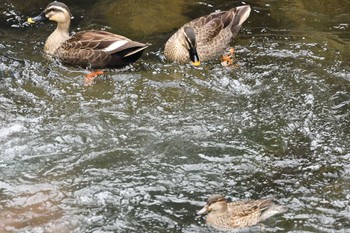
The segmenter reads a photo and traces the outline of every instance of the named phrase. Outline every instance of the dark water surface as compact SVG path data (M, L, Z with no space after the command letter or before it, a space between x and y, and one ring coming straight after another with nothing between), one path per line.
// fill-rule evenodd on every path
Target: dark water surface
M227 69L214 62L205 64L199 69L167 63L162 56L162 47L174 30L191 19L219 9L224 10L242 3L238 1L179 1L162 0L143 1L111 0L89 1L66 1L74 15L72 30L105 29L152 45L138 62L126 69L107 72L94 86L84 88L82 71L47 61L42 54L43 43L55 26L50 23L28 27L22 24L29 17L38 14L49 1L6 0L0 8L0 232L209 232L213 230L205 226L203 218L195 215L209 195L220 192L233 200L275 195L278 203L289 206L289 212L266 221L260 229L252 228L247 231L280 232L350 232L350 32L350 0L270 0L246 1L254 9L234 43L240 67L236 69Z

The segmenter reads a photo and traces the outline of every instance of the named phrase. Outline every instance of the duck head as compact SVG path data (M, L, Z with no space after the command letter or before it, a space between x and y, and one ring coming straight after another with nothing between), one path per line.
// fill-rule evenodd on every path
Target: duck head
M64 3L58 2L54 2L50 4L49 4L41 14L37 16L32 18L28 18L27 22L31 24L32 24L39 21L49 20L57 22L59 24L64 24L68 23L69 24L72 17L71 13L68 7Z
M188 50L190 59L193 66L198 66L201 64L199 58L197 51L196 39L196 35L194 29L191 27L184 27L184 30L182 31L183 35L180 40L181 44Z
M222 213L226 211L227 209L227 201L224 196L220 195L214 195L210 197L209 197L207 201L207 203L202 209L197 212L198 215L203 215L209 213L209 212L214 213Z

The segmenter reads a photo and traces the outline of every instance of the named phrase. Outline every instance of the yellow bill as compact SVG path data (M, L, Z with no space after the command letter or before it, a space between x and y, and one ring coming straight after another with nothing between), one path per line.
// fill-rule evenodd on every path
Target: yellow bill
M37 21L34 21L31 17L27 19L27 23L32 24L33 24Z
M192 65L197 67L198 66L202 65L200 64L202 63L198 60L199 61L192 62Z

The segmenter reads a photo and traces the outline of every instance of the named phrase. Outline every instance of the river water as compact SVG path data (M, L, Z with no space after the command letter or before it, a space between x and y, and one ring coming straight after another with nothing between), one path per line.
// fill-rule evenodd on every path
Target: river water
M83 73L81 69L63 66L46 60L42 54L43 43L55 26L51 23L28 26L23 24L29 16L37 15L49 2L45 1L3 0L0 11L0 232L214 232L205 225L205 218L195 215L211 194L220 193L233 200L275 196L277 203L288 206L289 211L264 222L259 228L264 232L350 232L350 46L350 2L346 0L268 0L246 1L254 9L233 44L239 64L238 68L226 68L215 62L206 63L199 69L168 63L162 55L163 45L173 32L184 23L198 16L240 5L240 1L207 0L203 1L165 0L138 1L114 0L82 1L66 1L73 13L72 31L91 29L103 29L124 35L139 41L153 43L138 62L121 70L112 70L97 79L95 86L83 87ZM246 231L255 232L260 229L253 228Z

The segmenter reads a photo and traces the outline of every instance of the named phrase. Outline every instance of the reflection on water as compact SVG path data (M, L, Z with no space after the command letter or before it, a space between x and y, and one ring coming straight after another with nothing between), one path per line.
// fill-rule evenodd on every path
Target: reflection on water
M169 1L151 1L145 6L137 1L87 1L83 4L68 0L74 15L73 30L92 28L103 28L154 44L137 64L120 71L110 71L92 87L84 88L81 70L45 61L42 55L43 42L54 26L50 24L26 28L21 23L47 5L47 1L8 1L1 7L0 47L0 232L210 232L203 219L195 214L212 193L222 193L234 200L275 195L278 203L289 206L290 211L267 221L262 228L266 232L346 232L350 230L349 187L350 137L349 86L349 1L333 1L331 6L327 1L270 1L264 0L249 2L254 10L234 43L240 67L236 69L226 69L213 62L198 69L166 63L160 54L161 48L174 29L191 18L233 5L239 5L239 1L207 1L203 2Z

